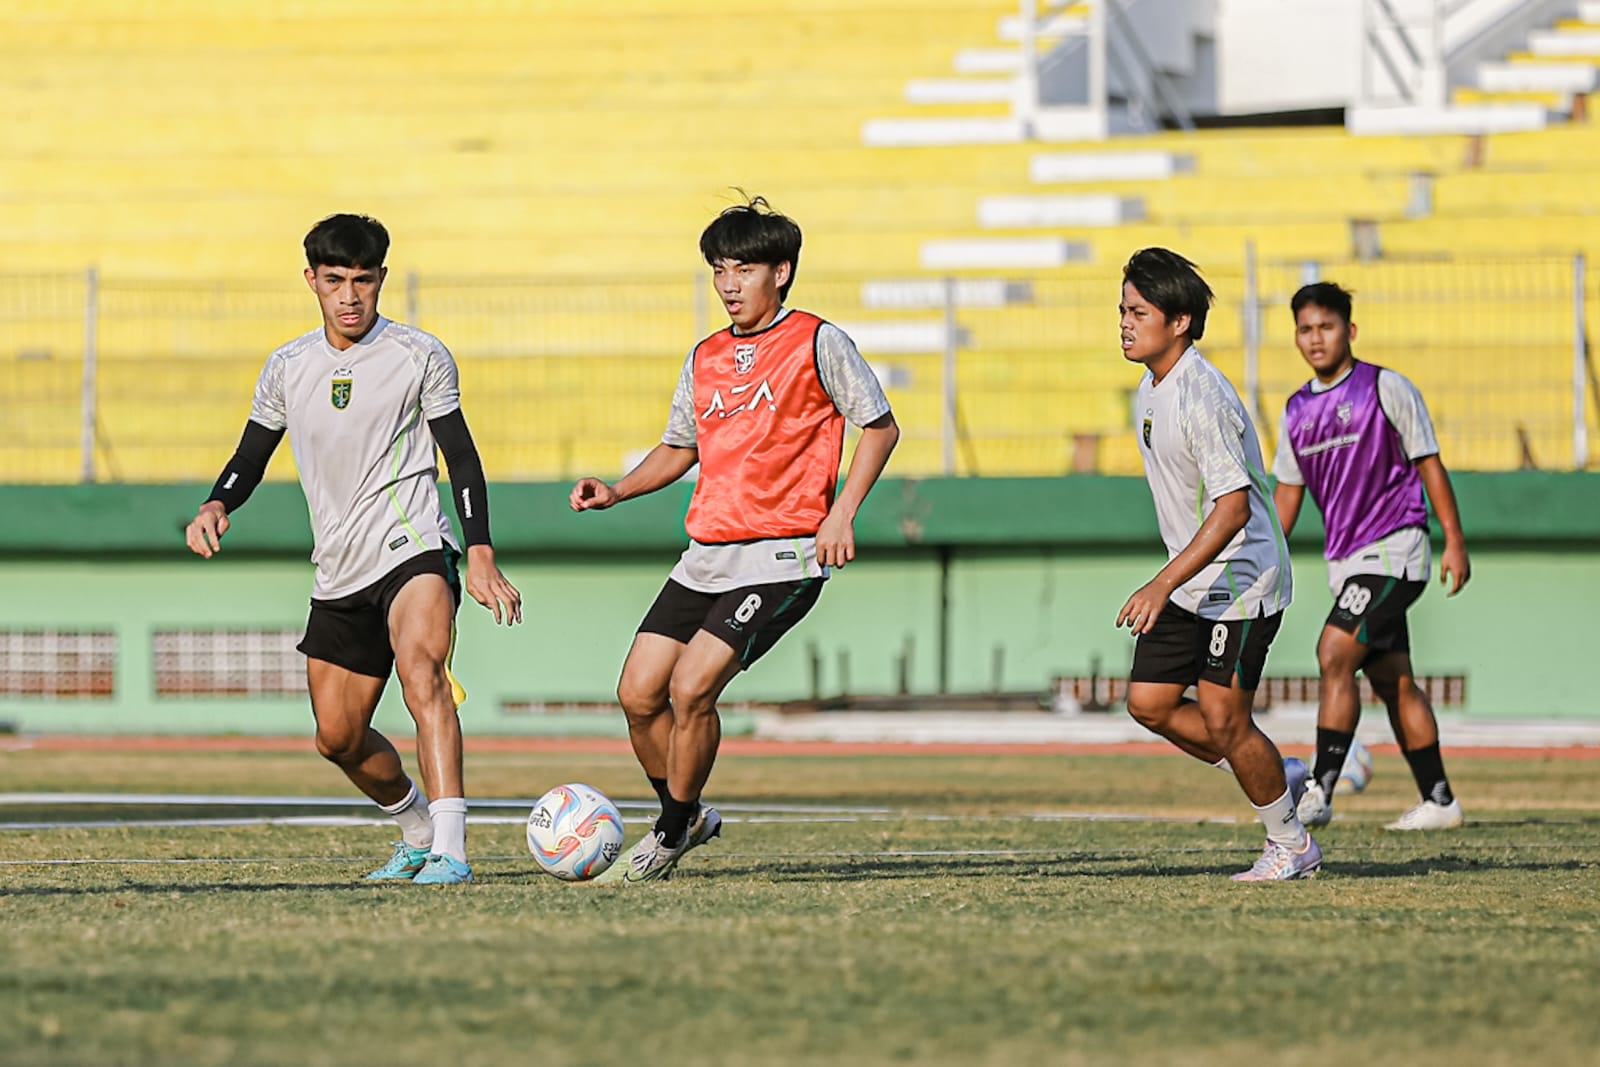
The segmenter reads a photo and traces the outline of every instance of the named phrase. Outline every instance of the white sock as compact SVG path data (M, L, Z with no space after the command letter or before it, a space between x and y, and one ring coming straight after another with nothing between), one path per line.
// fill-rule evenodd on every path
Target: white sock
M1231 775L1234 771L1228 759L1225 757L1212 764L1215 768Z
M413 783L408 780L408 791L405 797L396 804L388 806L380 805L381 810L395 819L402 831L402 838L407 845L415 849L431 848L434 837L434 830L427 801Z
M1290 793L1287 788L1283 795L1264 806L1253 806L1265 828L1269 840L1298 852L1307 846L1308 834L1298 817Z
M433 830L433 852L463 863L467 862L465 843L467 803L463 797L435 799L429 806Z

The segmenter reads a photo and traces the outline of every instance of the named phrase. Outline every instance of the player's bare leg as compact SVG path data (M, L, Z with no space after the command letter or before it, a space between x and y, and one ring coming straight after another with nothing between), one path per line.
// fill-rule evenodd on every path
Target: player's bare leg
M415 878L431 853L434 834L426 797L421 795L405 773L400 757L388 739L369 725L387 679L360 674L319 659L308 657L308 680L316 726L316 746L321 756L338 766L355 786L395 820L402 834L389 861L368 875L368 879L382 881L408 881Z
M1204 680L1198 682L1199 700L1196 706L1206 729L1210 749L1229 762L1242 789L1253 805L1260 807L1274 800L1287 791L1282 757L1275 745L1255 723L1251 712L1255 692L1239 689L1236 680L1229 688Z
M1397 830L1430 830L1455 828L1463 823L1463 813L1445 774L1439 742L1437 721L1426 693L1417 685L1408 652L1391 652L1376 659L1365 668L1369 679L1388 709L1392 729L1417 783L1422 800L1385 828Z
M1324 625L1317 647L1320 676L1316 750L1312 770L1312 780L1300 802L1298 810L1301 820L1309 826L1322 826L1331 821L1334 790L1353 742L1360 713L1360 691L1356 672L1363 668L1370 647L1351 633L1331 625Z
M680 801L697 801L710 775L720 742L721 726L716 704L722 692L741 669L741 663L732 648L710 633L699 631L686 647L673 672L670 688L673 715L668 767L669 790Z
M716 704L724 688L742 669L738 657L724 641L702 630L684 647L672 671L668 694L671 711L671 728L667 753L667 795L663 797L663 814L630 854L622 880L631 884L669 878L682 854L719 833L721 815L700 805L700 797L711 772L720 743L721 726Z
M1352 634L1333 626L1325 626L1319 639L1317 651L1320 673L1318 726L1353 733L1359 719L1360 710L1359 687L1356 675L1368 655L1369 647Z
M389 740L369 725L387 680L357 673L320 659L307 658L308 685L316 727L315 745L321 757L336 765L361 792L381 806L393 805L404 798L410 785L399 756Z
M1279 750L1253 720L1254 691L1240 689L1236 678L1226 687L1202 679L1198 684L1200 710L1209 732L1211 747L1225 757L1266 830L1267 842L1260 857L1251 868L1232 877L1239 881L1265 881L1288 880L1312 876L1321 866L1321 851L1299 820Z
M626 715L630 742L640 766L653 783L666 780L668 776L668 755L672 739L673 725L670 685L674 669L686 645L662 634L638 633L624 663L617 691L619 701Z
M1183 697L1187 687L1171 683L1135 682L1129 684L1127 703L1129 714L1144 727L1161 736L1189 755L1214 766L1224 758L1224 754L1215 750L1208 727L1197 702Z
M416 725L418 762L430 800L429 809L434 831L433 850L413 884L453 884L473 880L466 857L465 830L467 807L464 795L463 752L460 724L448 672L456 602L445 580L438 575L424 574L408 580L392 602L388 620L396 674L400 681L405 702Z
M390 640L395 653L395 668L407 707L417 727L417 759L429 795L433 799L464 796L462 740L459 719L446 670L451 647L455 602L444 578L427 573L408 580L391 605L389 617Z
M1365 672L1376 693L1385 704L1396 741L1404 751L1439 743L1438 726L1434 711L1426 694L1416 683L1409 654L1404 652L1390 652L1378 657L1368 664Z

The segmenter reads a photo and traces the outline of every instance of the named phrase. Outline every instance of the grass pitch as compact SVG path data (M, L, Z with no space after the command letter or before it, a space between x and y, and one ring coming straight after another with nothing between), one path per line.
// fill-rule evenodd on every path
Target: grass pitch
M690 855L671 883L637 888L566 885L536 872L515 821L472 825L476 886L433 888L365 885L360 876L388 855L389 827L242 822L294 808L177 810L150 805L0 806L0 822L45 824L0 830L0 1064L701 1064L1451 1063L1591 1062L1599 1043L1600 809L1591 786L1595 761L1458 758L1448 764L1471 823L1459 833L1388 835L1379 828L1415 798L1403 761L1380 754L1372 788L1339 804L1340 820L1319 834L1328 864L1315 882L1236 886L1225 877L1253 861L1262 837L1230 779L1175 755L739 756L720 760L710 798L727 806L726 837ZM317 796L346 788L308 749L302 753L0 752L0 782L7 791L107 790ZM475 795L532 797L559 781L586 780L619 798L640 798L642 783L626 752L481 752L468 757ZM876 808L858 813L740 813L736 805ZM171 825L194 816L241 819L238 825Z

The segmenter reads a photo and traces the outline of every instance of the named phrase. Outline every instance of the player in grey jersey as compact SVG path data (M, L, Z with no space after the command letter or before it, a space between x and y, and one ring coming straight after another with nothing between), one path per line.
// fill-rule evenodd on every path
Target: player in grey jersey
M389 235L375 219L341 213L322 220L305 236L306 278L320 305L323 325L272 352L259 378L251 412L237 450L185 533L189 548L206 559L215 555L235 513L259 483L278 444L287 431L312 518L316 575L304 641L317 750L398 823L402 834L391 859L368 878L445 885L473 880L465 849L466 812L458 706L465 696L449 670L460 590L457 566L461 553L438 500L436 448L444 453L467 549L467 592L507 625L521 620L521 597L494 562L483 468L461 410L455 362L438 338L377 314ZM392 668L417 727L417 754L428 797L417 792L392 744L370 724Z
M1250 419L1229 381L1193 346L1203 335L1213 294L1192 263L1167 249L1153 248L1136 252L1124 269L1120 309L1123 358L1146 368L1137 390L1136 431L1168 562L1153 579L1130 596L1115 620L1137 634L1126 704L1133 718L1189 755L1233 774L1266 828L1267 843L1252 868L1233 876L1238 881L1290 880L1312 876L1321 867L1321 850L1299 821L1295 808L1306 776L1303 762L1287 763L1253 720L1251 709L1269 648L1293 593L1290 562L1268 491L1260 446Z

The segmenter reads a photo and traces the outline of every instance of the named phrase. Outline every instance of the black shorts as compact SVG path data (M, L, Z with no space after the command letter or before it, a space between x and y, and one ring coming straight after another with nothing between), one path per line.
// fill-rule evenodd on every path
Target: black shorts
M459 552L447 545L443 549L426 551L405 561L370 586L346 596L328 600L312 599L305 635L297 647L305 656L329 662L365 676L387 678L393 668L394 654L389 635L388 618L390 607L403 586L414 577L434 573L446 579L458 607L462 596L458 572Z
M1379 575L1357 574L1347 578L1326 620L1327 625L1351 634L1369 648L1369 655L1393 652L1409 652L1409 633L1406 612L1425 590L1427 583Z
M1253 691L1259 686L1269 648L1281 624L1281 613L1249 620L1222 621L1206 619L1168 603L1159 615L1153 629L1137 638L1130 678L1132 682L1169 683L1189 686L1203 680L1231 688L1236 677L1240 690Z
M738 656L743 669L750 667L813 608L824 584L823 578L809 578L796 581L749 586L722 593L707 593L693 590L669 578L638 628L638 632L659 634L686 644L702 629L729 645Z

